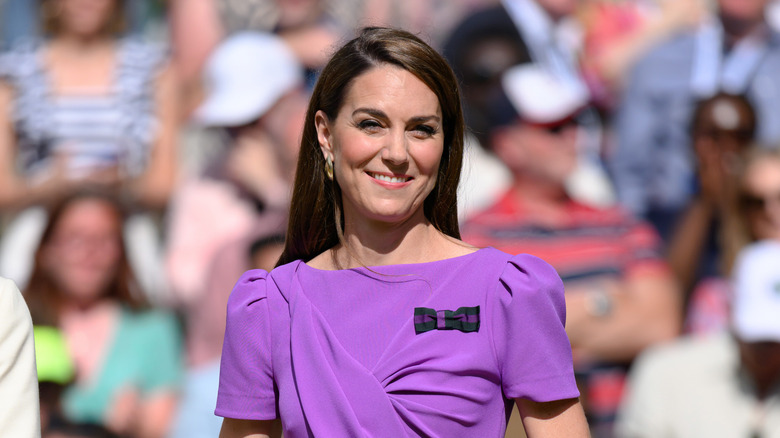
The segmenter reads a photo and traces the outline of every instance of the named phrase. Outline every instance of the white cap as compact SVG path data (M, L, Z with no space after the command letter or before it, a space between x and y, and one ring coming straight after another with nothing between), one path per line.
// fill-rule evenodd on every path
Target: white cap
M732 323L735 334L745 342L768 341L780 342L780 242L774 241L762 241L748 246L739 253L734 270L734 299L732 311Z
M558 79L538 65L530 63L515 66L505 71L502 77L502 84L506 95L521 118L533 123L544 124L552 124L563 121L574 115L586 106L588 102L588 97L585 91L573 86Z
M239 126L250 122L260 117L274 105L283 95L302 84L302 68L296 57L280 38L269 34L256 32L243 32L230 37L219 45L208 59L205 69L205 78L207 93L205 101L195 112L194 119L202 124L214 126Z

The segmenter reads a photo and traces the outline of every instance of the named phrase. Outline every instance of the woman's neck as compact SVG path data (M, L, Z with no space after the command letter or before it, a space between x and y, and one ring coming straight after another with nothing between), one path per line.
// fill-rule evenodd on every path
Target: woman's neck
M111 49L114 43L113 39L107 38L101 34L89 35L83 35L71 33L61 33L52 39L50 45L60 51L65 52L73 56L86 56L106 51Z
M333 261L336 268L349 268L361 266L377 266L399 264L422 263L436 260L448 257L448 249L456 240L446 236L435 228L423 215L421 210L417 215L405 221L393 224L377 221L360 220L346 221L345 226L344 240L346 245L339 245L334 248L332 255Z

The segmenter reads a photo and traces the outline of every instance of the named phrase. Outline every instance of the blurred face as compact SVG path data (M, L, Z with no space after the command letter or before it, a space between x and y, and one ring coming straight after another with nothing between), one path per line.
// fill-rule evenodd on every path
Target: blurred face
M742 208L748 219L749 226L753 235L757 239L780 239L780 159L765 159L752 163L747 170L743 182L742 192L740 200Z
M721 167L721 170L729 174L735 174L739 154L744 150L753 139L753 128L754 123L748 109L729 100L719 100L714 102L704 110L695 127L694 138L694 149L698 156L700 165L707 164L715 164Z
M413 218L425 220L421 206L434 187L444 146L443 137L442 114L437 96L422 81L406 70L385 64L374 68L356 78L346 92L344 102L335 120L329 120L323 112L318 112L315 118L320 145L326 158L333 157L335 180L341 189L346 225L352 220L364 220L386 222L399 222Z
M92 36L97 35L104 31L109 23L116 7L118 7L116 0L53 0L55 9L59 11L59 22L63 31L75 34L81 36Z
M544 127L521 122L511 126L504 128L495 136L494 149L497 154L515 174L539 179L547 183L559 184L562 188L566 179L576 167L577 161L577 124L569 123L552 127Z
M43 257L44 268L70 299L79 304L87 304L95 301L103 294L117 273L121 255L121 227L120 218L112 206L104 201L96 199L82 199L74 202L64 211L49 241L44 248Z

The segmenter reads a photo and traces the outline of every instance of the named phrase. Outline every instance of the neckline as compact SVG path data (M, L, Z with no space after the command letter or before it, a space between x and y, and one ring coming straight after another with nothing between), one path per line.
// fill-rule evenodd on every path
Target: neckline
M324 273L355 272L370 276L378 271L400 269L412 269L431 266L451 262L460 261L474 256L477 254L482 253L495 248L491 247L485 247L469 253L443 259L426 262L398 264L367 266L362 266L350 268L333 270L321 269L313 267L301 260L298 266L304 266L308 270L313 272Z

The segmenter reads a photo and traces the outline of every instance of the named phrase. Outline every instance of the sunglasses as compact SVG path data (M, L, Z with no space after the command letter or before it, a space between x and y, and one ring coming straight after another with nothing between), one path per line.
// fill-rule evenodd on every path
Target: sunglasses
M780 204L780 191L770 196L759 196L748 193L742 193L739 198L740 205L743 209L751 211L757 211L764 210L769 202L774 202Z

